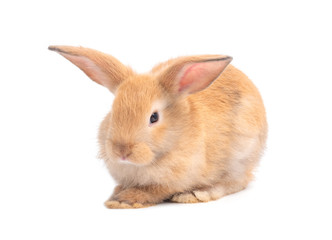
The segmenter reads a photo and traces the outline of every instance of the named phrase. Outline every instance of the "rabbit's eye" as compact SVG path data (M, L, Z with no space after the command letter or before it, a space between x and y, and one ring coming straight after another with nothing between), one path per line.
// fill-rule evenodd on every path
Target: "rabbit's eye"
M158 112L154 112L150 117L150 122L151 124L157 122L159 120L159 116Z

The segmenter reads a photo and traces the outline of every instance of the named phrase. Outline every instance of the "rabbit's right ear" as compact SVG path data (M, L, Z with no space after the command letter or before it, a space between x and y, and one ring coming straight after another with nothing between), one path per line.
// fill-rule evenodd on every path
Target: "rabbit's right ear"
M232 60L232 57L223 55L200 55L202 56L182 57L174 60L172 64L164 71L160 77L160 83L166 91L167 91L178 96L181 96L198 92L203 90L209 86L212 82L218 78Z
M133 74L132 70L128 67L124 66L122 63L112 56L92 49L80 47L62 46L49 46L49 50L55 51L67 59L78 67L88 76L94 81L104 86L114 93L118 85L132 74Z

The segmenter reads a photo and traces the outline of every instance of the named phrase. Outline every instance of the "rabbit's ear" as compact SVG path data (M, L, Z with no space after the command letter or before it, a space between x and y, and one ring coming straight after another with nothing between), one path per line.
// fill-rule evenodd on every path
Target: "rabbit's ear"
M132 70L124 65L119 61L113 57L109 55L103 53L92 49L80 47L62 46L50 46L48 50L56 51L78 67L88 76L94 81L104 86L114 93L118 85L132 74Z
M226 56L201 56L189 57L181 58L175 61L162 75L160 81L164 88L169 91L176 94L191 94L202 90L208 87L213 81L217 79L227 66L232 60L232 57Z

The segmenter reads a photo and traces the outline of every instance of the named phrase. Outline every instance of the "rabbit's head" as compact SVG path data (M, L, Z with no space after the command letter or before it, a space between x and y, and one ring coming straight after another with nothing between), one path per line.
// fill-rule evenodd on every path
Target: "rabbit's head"
M137 74L129 68L125 66L112 56L88 48L61 46L52 46L48 49L56 51L80 68L93 80L109 89L115 96L112 109L103 122L100 131L100 141L102 154L111 161L122 164L147 165L161 158L165 154L171 152L172 148L179 144L190 144L190 137L184 142L179 142L191 123L191 119L195 117L195 108L188 99L190 94L196 94L210 85L222 72L233 58L227 56L213 55L208 55L188 57L180 57L158 65L146 74Z

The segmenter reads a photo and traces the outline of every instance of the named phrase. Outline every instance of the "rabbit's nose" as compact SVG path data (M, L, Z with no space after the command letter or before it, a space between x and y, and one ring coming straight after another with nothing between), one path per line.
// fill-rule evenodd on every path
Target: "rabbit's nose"
M126 160L132 153L132 149L130 148L133 148L129 145L119 145L119 150L120 156L122 160Z

